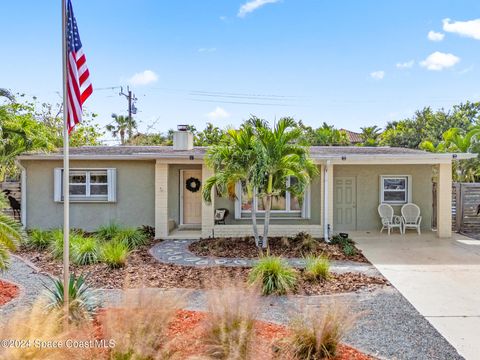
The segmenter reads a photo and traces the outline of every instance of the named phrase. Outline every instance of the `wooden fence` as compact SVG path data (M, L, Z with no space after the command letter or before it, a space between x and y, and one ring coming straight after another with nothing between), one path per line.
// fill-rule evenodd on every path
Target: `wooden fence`
M0 191L3 192L8 190L9 192L9 196L13 197L19 204L21 201L21 189L20 182L16 181L14 182L1 182L0 185ZM13 216L13 210L11 207L7 207L9 208L2 210L6 213Z
M452 224L453 230L464 233L471 234L476 234L480 235L480 214L477 214L480 204L480 183L453 183L452 190Z

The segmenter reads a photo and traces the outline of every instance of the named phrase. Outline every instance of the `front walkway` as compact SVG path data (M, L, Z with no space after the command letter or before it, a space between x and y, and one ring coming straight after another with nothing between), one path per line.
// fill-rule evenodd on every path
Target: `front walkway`
M157 244L150 249L150 254L156 259L161 262L166 263L184 266L198 266L202 267L209 266L243 266L250 267L255 264L258 260L245 258L225 258L198 256L192 253L188 250L188 246L197 240L193 239L185 240L187 239L180 240L168 239ZM374 267L369 264L349 261L330 261L331 265L330 270L335 273L356 272L371 276L376 276L380 275L378 271ZM290 258L285 260L292 266L300 268L305 266L305 259L297 258Z
M356 232L351 235L366 257L449 342L467 359L478 359L480 352L480 241L471 239L457 234L451 239L438 239L435 233L427 233L420 236L410 232L402 236L397 234L388 236L375 233Z

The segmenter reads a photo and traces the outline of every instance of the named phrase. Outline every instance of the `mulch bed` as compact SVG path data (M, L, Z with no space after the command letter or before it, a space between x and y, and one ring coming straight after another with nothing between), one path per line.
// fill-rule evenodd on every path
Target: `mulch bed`
M169 343L169 347L174 355L174 358L183 359L195 358L205 354L207 349L202 340L205 334L203 323L207 317L208 313L196 311L184 310L178 310L174 319L169 325L167 336ZM283 358L273 350L279 346L274 345L285 340L290 334L288 327L256 320L254 327L255 334L252 351L252 357L259 360L276 359ZM337 351L337 355L331 360L372 360L375 359L347 345L339 344ZM101 334L101 327L98 332Z
M177 311L176 317L169 327L169 336L175 337L174 347L180 352L175 355L179 355L183 358L194 355L199 355L205 352L205 348L200 341L203 334L202 323L208 314L203 312L184 310ZM274 344L281 340L285 340L290 334L288 327L256 320L254 326L255 332L253 354L254 358L259 360L277 358L273 352ZM373 358L360 352L353 348L343 344L339 344L337 356L331 360L372 360Z
M365 263L369 263L358 248L356 250L357 254L352 256L346 256L338 245L333 244L329 244L321 240L315 240L315 250L306 249L300 237L289 238L275 237L269 238L269 254L289 258L300 258L309 253L316 255L325 255L331 260L347 260ZM189 250L196 255L201 256L239 258L259 258L259 251L255 245L254 237L239 237L237 238L224 238L202 239L189 245Z
M19 290L17 286L9 282L7 282L0 280L0 306L1 306L7 303L19 295Z
M105 264L97 264L82 266L71 265L71 271L77 274L88 274L87 281L92 287L113 289L147 287L166 288L180 288L199 289L217 287L222 281L218 280L246 282L250 269L245 267L218 267L204 268L166 264L156 261L148 252L152 244L141 247L129 256L126 267L118 269L111 269ZM372 277L357 273L333 274L328 281L312 282L308 281L301 270L296 294L317 295L351 292L361 290L372 290L382 286L389 286L388 281L382 277ZM18 254L36 265L43 271L59 277L62 272L62 262L53 258L47 250L41 252L22 249Z

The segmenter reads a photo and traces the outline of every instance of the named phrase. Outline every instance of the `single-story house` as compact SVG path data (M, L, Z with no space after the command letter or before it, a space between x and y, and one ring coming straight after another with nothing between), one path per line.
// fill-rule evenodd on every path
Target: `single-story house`
M155 227L157 238L167 237L173 231L180 229L195 229L200 236L244 236L252 233L250 214L253 205L258 209L261 225L262 205L258 202L248 203L242 195L242 185L237 186L237 198L233 200L216 196L210 204L203 202L199 187L213 172L204 163L206 148L193 146L193 135L187 131L177 131L174 135L174 146L103 146L70 148L70 221L71 227L92 230L111 221L130 226L150 225ZM432 218L435 213L438 237L451 237L452 161L471 158L472 154L433 153L403 148L377 147L314 147L310 149L311 156L318 165L321 174L313 180L302 202L289 194L274 201L270 234L289 236L304 231L321 238L328 232L365 230L378 231L382 225L376 208L382 202L391 204L398 214L403 203L412 202L421 208L423 229L431 230ZM62 152L30 153L19 156L17 161L22 170L21 185L22 204L21 219L26 228L60 228L63 222L62 183ZM215 224L214 214L216 209L228 209L229 213L224 224ZM436 199L432 193L433 178L437 184Z

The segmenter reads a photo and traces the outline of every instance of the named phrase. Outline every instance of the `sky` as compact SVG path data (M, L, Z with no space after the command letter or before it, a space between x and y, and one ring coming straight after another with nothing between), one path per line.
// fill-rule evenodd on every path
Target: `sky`
M121 86L130 88L138 98L136 119L141 133L165 131L179 124L190 124L202 129L207 121L222 127L238 125L252 114L271 121L287 115L314 127L324 122L355 131L363 126L376 125L383 127L387 122L412 116L415 110L428 106L447 109L460 102L480 100L480 2L472 0L178 0L72 0L94 91L85 104L87 110L99 114L96 120L102 126L112 122L111 113L127 114L126 98L118 95ZM1 36L0 86L50 102L61 102L61 0L34 0L12 1L1 0L0 22L7 33ZM111 141L111 135L105 134L105 141Z

